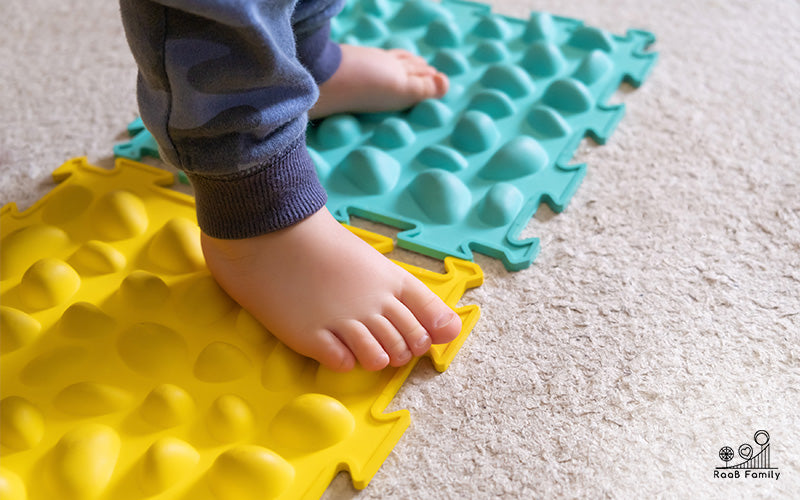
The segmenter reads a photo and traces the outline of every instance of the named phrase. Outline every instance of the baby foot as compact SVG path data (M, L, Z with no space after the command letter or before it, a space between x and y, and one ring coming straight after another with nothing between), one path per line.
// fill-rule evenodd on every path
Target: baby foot
M449 82L446 76L428 64L423 58L401 49L392 49L388 50L341 44L342 59L339 67L334 74L319 86L320 96L317 102L309 112L309 118L314 119L342 112L372 112L400 110L426 99L442 97L448 90Z
M400 366L427 351L431 344L447 343L455 338L461 330L461 319L421 282L343 227L324 209L290 227L260 236L242 240L219 240L203 234L201 240L208 267L221 286L237 301L289 347L336 371L350 371L358 361L366 370L380 370L388 365Z

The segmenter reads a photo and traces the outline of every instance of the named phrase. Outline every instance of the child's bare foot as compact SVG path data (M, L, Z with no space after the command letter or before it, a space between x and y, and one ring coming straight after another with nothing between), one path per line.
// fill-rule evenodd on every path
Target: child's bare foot
M318 361L333 370L348 371L357 362L370 371L402 365L427 351L431 344L449 343L461 330L460 318L422 283L344 228L324 209L289 228L244 240L221 240L202 235L203 249L209 269L224 289L289 347ZM334 75L320 86L320 98L308 114L313 119L341 112L373 112L403 109L425 99L444 96L449 84L446 76L427 64L424 59L402 50L390 50L342 45L342 61Z
M309 112L309 117L314 119L341 112L377 112L403 109L425 99L442 97L448 90L449 82L446 76L431 66L422 58L402 49L392 49L388 50L341 44L342 59L339 67L331 77L320 85L320 98Z
M202 235L203 250L211 272L225 290L289 347L318 361L332 370L347 371L358 361L367 370L378 370L388 365L400 366L428 350L430 345L449 342L459 334L462 323L457 315L417 279L382 255L342 226L324 209L290 227L258 237L241 240L221 240Z

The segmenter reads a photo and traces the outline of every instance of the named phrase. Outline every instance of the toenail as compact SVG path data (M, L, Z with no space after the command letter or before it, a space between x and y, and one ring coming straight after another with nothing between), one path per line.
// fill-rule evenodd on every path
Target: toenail
M435 329L439 329L444 327L450 324L457 316L453 311L449 311L449 312L441 316L435 321L434 326Z
M417 343L416 346L417 349L422 349L427 347L430 340L428 336L424 334Z
M411 359L412 355L412 353L408 351L405 351L398 355L397 360L402 363L405 363Z

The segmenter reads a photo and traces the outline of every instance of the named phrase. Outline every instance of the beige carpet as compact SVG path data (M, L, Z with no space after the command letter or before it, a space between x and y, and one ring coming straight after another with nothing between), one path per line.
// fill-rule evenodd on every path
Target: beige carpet
M664 2L573 0L567 2L496 0L496 11L523 17L536 8L576 18L618 34L636 26L656 33L660 61L641 89L623 89L615 99L627 103L627 115L606 146L583 145L578 159L589 163L587 177L565 213L537 215L523 234L542 237L542 253L530 269L508 274L498 262L478 256L487 281L463 301L481 306L483 317L448 371L438 376L427 362L418 367L390 408L409 408L413 423L366 490L356 494L343 473L328 490L329 497L396 498L644 498L797 498L800 487L800 117L800 3L792 0L750 1L685 0ZM0 199L27 207L52 187L49 173L68 158L84 155L97 164L108 165L112 145L123 137L125 124L136 116L133 61L126 47L114 1L3 0L0 4ZM771 465L781 473L779 479L713 479L721 446L749 443L760 428L771 434Z

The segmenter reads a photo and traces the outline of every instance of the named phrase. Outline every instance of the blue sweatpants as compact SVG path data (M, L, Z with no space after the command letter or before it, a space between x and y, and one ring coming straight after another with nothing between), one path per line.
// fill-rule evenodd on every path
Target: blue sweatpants
M200 229L212 237L231 239L252 237L292 225L321 209L327 199L305 145L306 114L318 97L317 85L331 76L341 61L341 49L329 39L331 18L340 11L345 0L120 0L121 12L128 42L139 69L137 91L141 118L158 143L162 159L186 172L195 192Z

